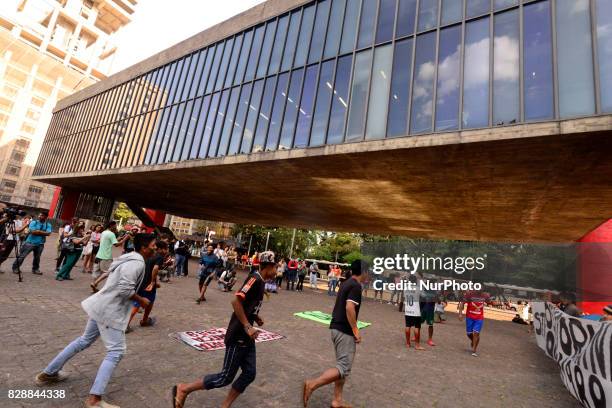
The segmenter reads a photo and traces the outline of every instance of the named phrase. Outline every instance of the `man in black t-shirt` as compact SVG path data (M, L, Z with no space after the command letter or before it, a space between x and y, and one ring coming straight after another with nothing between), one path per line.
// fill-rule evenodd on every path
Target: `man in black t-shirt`
M356 349L356 344L361 342L361 338L357 324L361 301L361 285L367 274L367 265L359 259L351 264L352 277L344 282L339 291L333 311L330 325L332 341L334 345L336 357L336 367L328 369L317 378L306 380L303 385L303 399L304 407L308 406L308 401L313 391L320 387L335 382L334 397L330 407L344 407L351 406L342 399L342 393L345 379L350 373Z
M226 408L231 406L235 400L255 378L256 372L256 358L255 341L260 331L252 326L256 322L260 327L264 323L259 314L263 299L265 281L274 278L276 274L275 254L270 250L259 254L260 270L253 269L232 301L233 311L226 333L225 340L226 348L224 362L222 371L216 374L207 375L203 378L189 384L183 383L175 385L172 390L174 408L183 408L187 396L193 391L219 388L229 385L234 379L240 367L242 373L234 382L222 406Z

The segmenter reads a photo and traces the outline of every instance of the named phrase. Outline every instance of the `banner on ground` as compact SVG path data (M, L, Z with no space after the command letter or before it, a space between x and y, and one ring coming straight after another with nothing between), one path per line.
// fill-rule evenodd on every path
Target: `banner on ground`
M601 408L612 407L612 323L592 321L569 316L550 303L536 302L534 306L534 322L537 344L546 354L560 365L562 381L571 394L586 407Z
M213 328L208 330L198 331L190 331L174 333L172 337L200 351L211 351L220 350L225 348L224 340L226 332L226 328ZM256 343L282 339L285 336L261 329L259 329L260 333L256 340Z
M294 316L300 317L309 320L315 321L324 324L329 325L332 318L331 314L326 313L319 311L306 311L304 312L294 313ZM359 321L357 323L358 329L362 329L371 325L371 323Z

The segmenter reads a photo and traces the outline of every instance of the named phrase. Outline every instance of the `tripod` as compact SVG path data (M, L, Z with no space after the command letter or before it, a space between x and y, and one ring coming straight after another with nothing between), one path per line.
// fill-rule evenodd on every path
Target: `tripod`
M7 260L11 252L14 251L16 260L18 258L20 251L21 244L17 233L14 219L10 219L12 220L7 221L7 225L5 226L8 232L3 242L2 241L3 249L3 253L6 257ZM17 267L18 279L19 282L23 282L22 272L20 266ZM5 252L9 242L11 241L8 237L12 237L13 247L9 251Z

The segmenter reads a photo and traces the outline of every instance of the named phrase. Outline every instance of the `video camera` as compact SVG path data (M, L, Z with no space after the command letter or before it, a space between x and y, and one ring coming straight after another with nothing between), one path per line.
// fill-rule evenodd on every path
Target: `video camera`
M3 209L0 209L0 216L5 216L7 217L9 221L15 220L17 216L23 217L28 214L24 211L14 207L7 207Z

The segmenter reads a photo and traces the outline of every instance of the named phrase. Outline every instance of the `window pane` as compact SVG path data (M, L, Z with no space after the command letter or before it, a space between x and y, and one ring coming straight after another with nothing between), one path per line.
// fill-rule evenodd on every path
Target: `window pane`
M461 35L461 26L457 25L440 31L440 40L438 62L438 73L436 99L436 121L435 126L436 130L448 130L457 129L459 121L460 79Z
M431 32L418 37L417 36L414 74L414 78L411 113L411 133L418 133L431 131L432 125L433 96L435 65L435 52L436 32Z
M349 99L349 87L352 64L352 54L338 59L332 101L327 140L327 144L334 144L341 143L343 140L346 115Z
M441 24L443 25L455 22L461 20L463 15L463 0L442 0L442 5Z
M524 103L526 120L534 120L552 118L554 110L553 97L552 43L551 38L550 4L546 1L523 6L524 7Z
M300 28L300 32L295 59L293 66L296 67L302 66L306 64L314 20L315 14L315 5L312 5L305 8L303 14L302 24Z
M250 83L243 85L238 103L238 107L233 127L230 145L228 151L228 155L232 155L237 154L241 143L244 125L249 108L249 104L252 85Z
M274 101L269 129L266 144L266 150L276 150L278 145L284 110L286 102L287 88L289 76L289 73L284 73L279 75Z
M181 122L180 129L178 136L173 144L174 145L172 157L167 157L166 161L178 161L181 155L186 134L187 134L187 130L191 122L192 118L191 112L193 107L193 101L189 101L186 105L182 115L183 117Z
M518 0L494 0L494 6L495 10L497 10L512 6L518 4Z
M233 83L235 85L242 84L245 73L253 37L253 31L251 30L244 35L244 38L241 51L238 65Z
M175 130L175 126L178 127L177 116L178 105L175 105L170 108L171 109L168 121L165 129L159 129L163 131L161 139L160 148L157 157L154 157L154 163L158 164L164 162L165 155L168 148L168 143L174 130ZM119 134L119 129L116 128L115 135ZM123 122L116 124L119 126L125 122ZM179 117L178 121L180 121Z
M318 62L321 58L330 11L330 0L325 0L318 3L316 14L315 24L312 39L308 61L308 63Z
M214 59L211 70L209 79L207 84L206 91L207 94L212 92L214 88L216 83L216 79L218 75L224 48L225 48L225 43L222 43L217 46Z
M293 62L299 30L301 13L300 9L299 11L292 13L289 25L288 33L284 51L281 70L285 71L289 69L293 66Z
M294 130L297 117L303 73L303 69L297 69L292 72L289 90L287 98L287 103L282 128L279 149L288 149L292 147Z
M372 45L374 38L374 30L376 22L376 18L377 0L362 0L362 6L359 29L357 49L363 48Z
M612 1L606 0L597 0L597 7L596 11L597 19L597 33L598 55L600 80L601 106L603 112L612 112Z
M264 34L265 30L265 26L263 25L256 28L254 35L253 42L246 69L246 73L245 75L244 82L247 82L253 80L255 75L260 52Z
M272 54L268 71L268 75L276 73L279 71L281 62L282 54L284 48L286 35L287 35L287 29L289 21L289 15L285 15L279 19L276 33L274 41Z
M189 65L189 69L185 80L185 84L183 94L184 96L179 100L185 100L190 98L191 90L197 87L197 84L194 83L194 80L196 77L195 73L197 72L196 70L199 65L198 58L200 53L195 53L191 59L191 64Z
M195 100L189 121L190 123L187 132L184 146L178 157L175 153L175 161L183 160L187 160L189 157L190 149L193 143L194 137L198 123L198 119L200 111L202 104L202 98L197 98Z
M347 129L347 141L353 141L362 139L364 131L364 127L369 80L372 55L372 50L367 50L356 54L350 105Z
M339 48L341 36L342 25L346 0L333 0L331 6L331 14L327 30L328 30L327 35L324 52L324 58L329 58L337 55Z
M413 34L415 30L416 6L416 0L399 0L398 11L396 34L396 38L405 36Z
M266 75L269 66L269 62L272 51L272 47L277 25L276 21L272 21L267 24L261 53L257 70L257 78L260 78Z
M410 93L412 57L413 53L413 39L407 39L396 43L395 47L391 86L389 102L389 110L387 128L387 135L390 137L402 136L408 134L407 126L408 124L408 108Z
M207 152L206 156L211 157L215 157L216 155L222 129L225 118L226 110L230 92L230 90L226 90L221 93L221 96L219 106L216 115L212 133L210 145Z
M391 72L393 57L393 48L392 44L376 47L374 54L374 59L370 89L370 96L367 114L366 139L379 139L384 138L386 133L387 111L388 107Z
M341 49L340 53L343 54L354 50L357 31L358 20L360 11L361 0L347 0L341 43Z
M557 29L557 59L559 94L559 114L562 118L567 117L593 114L595 110L594 79L593 75L591 29L589 0L558 0L556 7Z
M254 144L251 152L256 152L263 151L266 141L266 136L270 121L273 100L276 83L276 77L271 77L266 80L258 119L255 133Z
M253 86L253 90L247 117L244 128L244 131L240 153L250 153L253 140L253 136L255 129L257 118L259 114L259 110L264 82L263 79L255 82Z
M173 81L169 91L167 104L173 104L175 101L175 96L179 87L179 84L181 80L184 63L184 58L178 61L175 72L173 76ZM131 100L131 95L132 91L131 88L128 88L127 98L124 98L124 101L127 105ZM123 114L126 112L122 109L121 113Z
M490 4L491 6L490 0L467 0L466 10L467 18L476 16L481 15L490 11Z
M234 126L234 121L237 108L238 100L240 93L240 87L234 87L231 91L231 95L229 100L222 131L221 138L219 145L218 151L216 155L218 157L226 155L228 147L229 140L233 130Z
M243 38L243 34L239 34L235 39L234 46L232 52L224 85L223 87L226 88L232 86L241 50Z
M379 12L378 17L376 36L376 45L390 40L393 38L393 32L395 20L396 0L380 0Z
M419 17L418 20L418 31L422 31L430 29L437 25L438 9L438 0L421 0L420 3Z
M206 62L202 74L198 87L197 95L200 96L204 95L208 81L216 49L214 45L208 48L206 58Z
M465 53L464 76L463 117L463 124L464 128L469 128L484 127L488 126L489 108L489 17L471 22L466 25Z
M321 70L319 78L316 103L311 134L310 146L318 146L325 143L325 139L333 89L333 77L335 66L335 60L331 60L323 63L321 66Z
M303 147L307 146L310 132L310 128L312 117L312 113L318 68L318 64L307 68L306 71L300 105L298 112L298 119L294 142L294 147Z
M194 133L194 140L192 144L189 153L189 159L194 159L198 157L199 147L200 147L204 131L209 108L210 104L210 95L208 95L203 98L202 106L198 116L197 125L196 129Z
M198 95L199 83L200 82L202 73L203 73L206 60L206 50L202 50L199 54L199 57L197 65L195 68L193 79L193 83L190 85L190 89L189 98L193 98Z
M222 60L217 77L216 84L214 90L217 91L221 90L223 86L228 69L228 65L229 61L233 48L234 38L230 38L230 39L226 41L226 44Z
M493 93L493 121L494 125L510 124L520 121L519 106L519 63L519 19L518 10L515 9L495 16L494 29L494 67L493 76L494 80Z
M199 147L197 158L205 158L207 152L211 137L214 125L215 120L217 116L217 112L219 105L220 93L218 92L212 95L212 97L209 111L203 133L201 145Z

